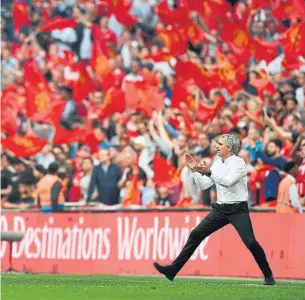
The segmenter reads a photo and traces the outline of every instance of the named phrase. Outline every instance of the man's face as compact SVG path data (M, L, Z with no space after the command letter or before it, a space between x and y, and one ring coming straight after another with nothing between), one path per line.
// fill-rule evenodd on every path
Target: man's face
M136 74L138 74L139 70L139 63L135 61L133 61L131 65L131 69L130 67L131 73Z
M278 152L278 148L275 143L271 142L269 142L269 144L267 146L267 154L271 157L272 157Z
M219 138L217 142L216 148L217 150L217 155L221 157L222 158L228 156L228 155L230 152L228 146L227 148L226 139L224 138Z
M287 106L286 106L288 111L290 111L290 112L294 110L296 108L296 104L294 100L290 99L288 100L287 101Z
M199 145L203 148L204 148L208 147L210 143L207 135L205 134L200 134L198 138L199 142Z
M82 170L85 172L87 172L93 169L93 165L90 159L84 159L82 165Z
M248 134L249 139L254 140L252 141L257 141L259 138L259 134L257 130L258 129L252 128L250 128Z
M95 92L92 99L94 104L97 105L97 106L102 104L103 96L101 92Z
M99 159L101 163L105 163L109 161L110 157L109 156L109 151L105 149L101 149L103 150L100 150L99 155Z

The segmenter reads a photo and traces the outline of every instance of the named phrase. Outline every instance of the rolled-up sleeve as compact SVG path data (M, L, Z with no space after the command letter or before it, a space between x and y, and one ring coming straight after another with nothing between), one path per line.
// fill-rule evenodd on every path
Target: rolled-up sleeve
M201 190L205 190L211 187L214 183L214 181L210 178L207 176L203 175L198 172L194 172L193 177L196 184Z
M298 194L297 190L297 186L294 184L290 186L289 191L289 196L292 206L300 212L298 213L302 213L303 212L302 207L300 203Z
M237 159L239 160L234 160L229 163L233 165L231 165L228 172L224 173L213 172L213 167L212 170L212 174L210 177L214 182L218 184L227 188L232 186L239 182L243 177L247 175L247 170L245 162L241 159Z

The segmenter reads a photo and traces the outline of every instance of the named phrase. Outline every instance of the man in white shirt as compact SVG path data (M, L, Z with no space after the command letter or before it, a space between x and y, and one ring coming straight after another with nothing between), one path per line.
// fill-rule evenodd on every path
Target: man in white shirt
M155 262L154 266L160 273L165 275L169 280L173 280L177 274L192 255L201 242L212 233L231 223L235 228L246 246L251 252L265 277L264 285L275 285L274 279L263 249L257 241L254 235L251 220L249 214L247 202L248 198L247 181L247 170L246 165L243 159L237 156L239 152L241 144L239 140L233 135L227 134L220 136L217 142L217 157L209 170L206 164L200 164L196 158L189 154L186 155L186 164L192 170L194 179L198 187L203 190L207 189L215 184L217 192L217 203L212 205L213 209L211 213L192 231L184 247L172 264L166 266L162 266Z

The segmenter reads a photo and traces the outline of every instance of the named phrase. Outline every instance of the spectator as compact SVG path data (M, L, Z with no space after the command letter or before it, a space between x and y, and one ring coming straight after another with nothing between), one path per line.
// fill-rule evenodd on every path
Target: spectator
M252 149L256 154L259 159L264 163L274 167L274 169L270 171L265 180L265 201L271 201L277 199L278 187L280 180L281 182L281 177L279 172L283 167L286 162L285 158L281 156L280 151L281 153L282 144L280 140L274 139L268 143L265 153L255 147L254 141L249 141Z
M52 154L52 149L51 145L46 145L36 157L37 163L43 167L43 168L47 169L50 164L54 162L55 162L55 157L53 153Z
M284 165L283 170L287 174L280 183L277 201L276 211L280 213L303 213L300 201L300 197L297 190L296 179L298 172L298 166L295 161L290 161Z
M62 204L65 202L64 193L64 187L62 181L58 176L58 172L59 166L57 163L51 163L48 168L48 174L42 177L42 179L38 182L37 187L37 195L38 203L42 210L47 210L51 209L52 212L59 212L61 208L60 204Z
M79 183L81 190L81 199L87 200L86 199L88 198L88 191L90 183L92 177L92 173L94 168L94 166L92 158L88 157L83 159L81 167L82 167L82 170L84 173L80 180L80 183ZM91 199L95 200L98 197L97 190L95 189L91 197Z
M99 202L103 203L107 205L114 205L119 203L119 195L120 191L119 190L118 183L122 176L122 173L119 167L115 164L111 162L108 149L101 149L99 152L99 156L100 164L94 168L91 179L89 187L87 201L91 201L92 196L95 188L96 188L99 196L98 198Z
M9 164L8 156L5 154L1 154L1 199L1 203L3 203L7 201L8 197L12 191L12 174L10 170L9 172L9 168L10 162Z

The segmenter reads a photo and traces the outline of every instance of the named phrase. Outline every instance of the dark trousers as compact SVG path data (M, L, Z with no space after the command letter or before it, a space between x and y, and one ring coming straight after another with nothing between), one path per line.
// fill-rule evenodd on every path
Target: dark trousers
M199 224L191 233L184 247L171 266L172 275L175 276L181 269L191 256L202 241L211 234L221 228L231 223L235 228L246 246L251 252L258 265L265 277L271 276L272 272L267 261L265 253L263 249L257 241L254 234L251 221L249 214L248 207L246 202L235 204L226 204L222 205L216 204L212 204L213 211L205 218Z

